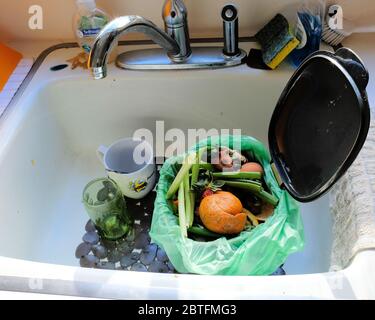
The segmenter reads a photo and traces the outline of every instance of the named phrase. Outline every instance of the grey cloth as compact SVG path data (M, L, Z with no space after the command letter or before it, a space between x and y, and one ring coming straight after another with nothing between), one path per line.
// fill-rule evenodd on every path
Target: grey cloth
M356 160L345 175L335 186L331 192L330 197L331 212L333 219L333 242L331 258L331 271L340 270L348 266L353 258L359 251L367 249L375 249L375 122L372 120L368 137L362 150Z

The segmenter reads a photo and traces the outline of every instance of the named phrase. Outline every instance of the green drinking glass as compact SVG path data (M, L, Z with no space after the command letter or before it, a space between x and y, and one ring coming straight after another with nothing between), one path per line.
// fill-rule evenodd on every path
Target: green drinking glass
M107 178L99 178L88 183L83 192L83 200L84 206L89 216L96 226L101 236L109 240L116 240L125 236L132 230L133 220L129 215L126 206L125 199L116 183L112 180Z

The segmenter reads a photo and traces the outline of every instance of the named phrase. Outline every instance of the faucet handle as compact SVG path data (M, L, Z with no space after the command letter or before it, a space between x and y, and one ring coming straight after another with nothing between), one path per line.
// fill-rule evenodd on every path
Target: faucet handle
M166 0L163 7L162 13L162 17L165 23L166 27L171 27L176 28L185 25L187 20L187 9L183 1L181 0Z
M180 53L172 57L172 60L176 62L181 62L185 61L190 57L191 53L190 41L188 25L187 16L187 8L182 0L166 0L163 7L162 14L163 19L165 24L165 30L167 34L175 40L178 44L180 48Z

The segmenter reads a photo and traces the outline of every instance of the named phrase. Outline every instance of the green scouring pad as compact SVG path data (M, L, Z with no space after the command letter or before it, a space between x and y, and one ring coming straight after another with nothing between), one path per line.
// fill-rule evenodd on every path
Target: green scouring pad
M277 14L274 18L261 29L255 36L256 40L261 44L262 50L262 55L264 63L272 69L274 69L288 56L290 52L294 50L298 45L300 43L298 39L292 35L289 29L289 24L287 19L281 14Z

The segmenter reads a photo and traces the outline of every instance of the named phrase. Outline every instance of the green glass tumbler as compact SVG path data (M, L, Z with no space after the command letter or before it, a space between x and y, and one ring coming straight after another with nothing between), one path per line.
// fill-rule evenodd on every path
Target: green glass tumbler
M116 183L112 180L107 178L95 179L86 185L83 192L83 200L84 206L89 216L96 226L102 237L109 240L116 240L125 236L132 230L133 220L129 215L126 206L125 199Z

